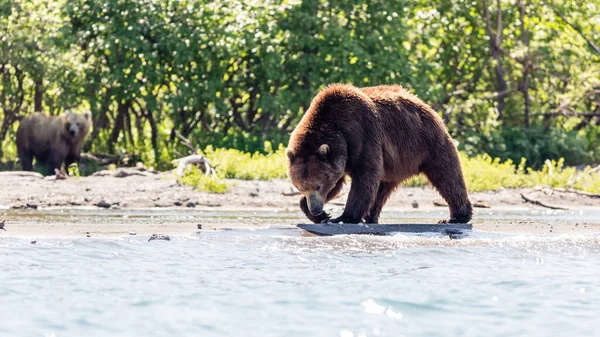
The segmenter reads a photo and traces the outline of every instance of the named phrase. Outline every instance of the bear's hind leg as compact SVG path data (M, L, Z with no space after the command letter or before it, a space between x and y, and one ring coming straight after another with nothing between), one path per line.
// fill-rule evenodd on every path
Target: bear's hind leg
M472 214L472 206L469 200L465 182L462 173L459 160L455 150L453 148L454 152L449 158L447 155L442 156L446 159L441 161L439 157L427 163L422 167L422 171L427 177L431 183L445 200L448 204L450 209L450 219L440 221L440 223L467 223L471 220Z
M33 171L33 157L31 154L24 152L19 151L19 157L23 172L24 171Z
M381 181L379 185L379 189L378 190L377 195L369 213L364 221L367 223L378 224L379 217L383 207L397 186L397 183L385 182Z

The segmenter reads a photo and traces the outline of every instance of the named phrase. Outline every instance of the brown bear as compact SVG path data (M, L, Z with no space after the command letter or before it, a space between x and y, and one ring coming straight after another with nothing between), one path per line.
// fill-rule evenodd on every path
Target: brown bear
M91 123L91 115L90 111L80 114L67 111L59 117L47 116L41 113L35 113L22 120L17 131L16 140L18 154L23 170L31 171L33 167L32 161L35 157L37 166L43 166L42 170L45 175L55 175L55 169L60 171L64 162L66 170L69 165L78 161L85 138L89 131Z
M450 209L450 219L439 222L466 223L471 219L472 210L462 172L457 150L442 120L432 108L399 85L358 88L350 85L336 84L328 87L318 94L293 132L286 150L288 161L288 175L292 183L303 195L300 201L300 208L312 222L377 223L383 206L397 186L413 175L424 173L432 184L447 202ZM323 210L324 204L337 196L341 190L346 175L351 176L351 187L343 214L333 220Z

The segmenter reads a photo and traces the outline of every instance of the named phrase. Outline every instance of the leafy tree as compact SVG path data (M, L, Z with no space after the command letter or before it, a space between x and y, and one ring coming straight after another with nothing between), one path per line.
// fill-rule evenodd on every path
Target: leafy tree
M433 106L444 119L461 149L472 155L487 153L517 162L525 155L530 166L541 167L546 159L565 157L567 164L600 161L599 131L600 105L600 8L594 0L515 0L371 1L362 3L346 0L211 1L117 0L14 0L0 4L0 136L7 158L14 157L14 131L20 118L35 111L57 114L68 108L93 110L94 126L86 151L136 154L152 165L167 166L172 157L184 152L177 135L193 138L200 146L231 147L246 151L263 151L265 141L283 145L317 92L330 83L341 82L364 86L395 83L404 85Z

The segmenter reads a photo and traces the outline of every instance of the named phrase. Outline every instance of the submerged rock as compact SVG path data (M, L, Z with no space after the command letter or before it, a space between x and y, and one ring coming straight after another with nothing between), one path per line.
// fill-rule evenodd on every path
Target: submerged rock
M109 203L103 199L102 200L95 204L95 206L102 208L109 208L113 205Z
M168 235L162 234L152 234L148 241L157 240L163 240L170 241L170 237Z
M95 204L95 206L102 208L109 209L120 209L120 202L114 202L110 203L103 199L102 200Z

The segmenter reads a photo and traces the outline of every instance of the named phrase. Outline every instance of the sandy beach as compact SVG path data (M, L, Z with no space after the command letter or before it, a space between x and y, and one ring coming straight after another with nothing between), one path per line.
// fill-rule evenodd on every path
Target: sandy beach
M106 176L72 177L61 179L20 172L1 172L0 177L0 222L5 221L5 231L0 230L0 237L38 238L43 237L120 237L130 235L149 235L158 233L170 235L185 235L198 231L198 224L205 230L218 230L230 228L265 228L273 226L293 228L297 223L308 223L297 207L299 195L289 195L293 188L287 180L263 181L228 180L232 187L227 194L215 194L198 191L191 187L179 184L172 172L154 174L147 172L124 177ZM473 221L474 229L491 232L531 234L600 234L600 220L588 214L600 214L600 199L571 192L539 187L530 189L470 193L470 199L476 206ZM433 223L448 216L448 210L438 193L430 188L403 188L397 190L383 210L381 223L409 222L418 220ZM341 213L349 187L348 184L340 197L329 204L327 210L333 214ZM566 210L555 210L523 201L521 194L531 201ZM494 214L505 214L498 217Z

